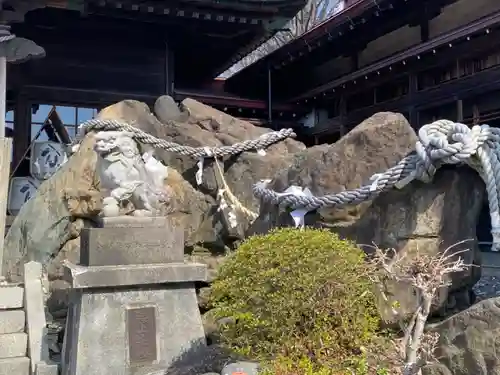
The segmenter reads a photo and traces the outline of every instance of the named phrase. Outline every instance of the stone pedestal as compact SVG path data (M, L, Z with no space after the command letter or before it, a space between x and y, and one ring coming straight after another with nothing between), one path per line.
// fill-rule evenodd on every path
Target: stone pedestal
M176 362L196 351L198 347L205 345L205 338L193 282L206 280L207 272L205 265L184 263L183 244L183 228L177 227L166 218L135 218L123 217L104 220L102 228L85 228L81 238L81 259L79 265L65 264L65 277L74 287L67 320L62 363L63 375L100 375L105 374L128 375L143 375L156 371L167 370Z

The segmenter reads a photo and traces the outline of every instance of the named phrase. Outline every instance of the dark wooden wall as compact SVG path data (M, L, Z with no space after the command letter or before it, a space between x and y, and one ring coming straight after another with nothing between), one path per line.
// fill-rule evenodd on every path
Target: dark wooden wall
M165 35L158 35L153 28L133 28L125 22L118 24L104 20L98 21L77 17L54 24L50 19L36 18L36 14L29 14L26 23L14 26L13 31L17 35L31 39L45 48L47 55L44 59L34 61L18 66L11 66L11 86L37 86L96 91L106 91L153 95L157 96L166 92L167 51Z

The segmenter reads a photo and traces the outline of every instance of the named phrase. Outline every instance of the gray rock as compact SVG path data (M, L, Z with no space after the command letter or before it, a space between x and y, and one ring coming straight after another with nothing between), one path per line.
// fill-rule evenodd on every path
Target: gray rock
M313 194L319 196L356 188L368 182L372 175L386 170L396 164L413 149L417 140L417 136L403 115L392 113L377 113L357 126L334 144L311 147L294 155L290 166L279 170L275 175L271 176L272 181L268 187L281 193L292 185L309 188ZM343 209L319 209L320 218L327 222L349 225L360 217L369 205L369 203ZM279 218L274 211L277 207L264 204L260 206L261 216L255 221L248 234L264 233L277 224L271 220ZM280 226L284 224L280 219ZM272 213L271 217L266 216Z
M468 309L452 316L442 322L429 326L429 329L440 334L440 338L436 354L440 362L428 366L423 371L423 375L492 375L500 373L500 359L498 355L500 351L500 342L497 335L500 330L500 298L496 297L479 302Z
M179 173L170 175L167 182L174 193L174 206L172 214L185 222L186 230L186 245L190 247L199 244L216 251L222 252L236 241L243 239L251 220L243 215L238 214L238 228L231 228L225 213L218 211L218 193L223 183L212 160L205 160L202 184L198 186L195 177L198 160L158 149L157 155L165 164ZM101 112L101 117L123 120L154 136L183 145L195 147L212 147L227 146L247 140L255 139L271 130L266 129L238 119L191 99L185 99L181 104L182 111L190 115L185 121L169 121L161 122L157 113L158 118L151 113L147 105L136 101L126 100L108 107ZM220 164L224 171L224 178L231 190L244 206L251 210L258 211L258 202L253 196L252 185L259 180L268 178L289 165L293 153L304 150L305 146L302 143L289 139L266 148L266 155L262 156L254 152L247 152L220 160ZM158 103L168 103L171 99L163 97L158 99Z
M430 185L415 181L400 190L394 189L383 194L372 201L339 209L321 209L306 216L306 225L328 228L362 245L376 244L383 249L391 248L413 254L418 250L424 253L436 255L460 241L468 241L452 248L452 253L465 252L460 254L468 264L480 265L480 255L476 239L476 227L484 196L484 185L479 176L472 169L464 168L441 168ZM281 192L292 185L307 187L317 196L353 189L367 183L372 175L384 171L398 163L407 153L413 150L417 139L414 131L402 115L390 113L379 113L366 120L333 145L314 147L295 155L292 166L277 173L270 185L271 189ZM469 307L475 298L471 288L480 279L480 267L472 267L466 271L452 276L450 286L441 290L433 312L444 315ZM260 215L248 233L265 233L272 227L294 225L290 215L271 205L262 204ZM392 285L388 282L385 293L400 303L404 312L413 313L415 301L407 285ZM390 322L392 314L383 304L382 315Z
M48 270L50 279L56 280L61 278L61 262L67 259L75 263L79 258L79 233L84 226L92 226L91 219L99 213L101 206L98 176L95 172L96 155L93 150L93 136L85 139L78 152L50 179L42 184L35 196L25 204L10 229L6 239L3 269L3 274L16 281L22 279L22 264L28 260L40 261ZM246 140L253 139L271 131L237 119L193 100L183 100L181 111L170 97L163 97L158 100L156 108L158 116L164 118L165 124L151 113L147 105L136 101L123 101L102 110L97 118L123 120L159 138L193 147L206 146L210 147L225 146ZM230 227L225 213L218 212L218 192L222 185L222 181L215 172L213 162L205 162L203 185L198 186L195 181L196 165L199 160L159 151L159 156L170 169L166 184L172 195L172 211L169 215L179 221L185 228L186 247L192 247L198 244L223 252L226 248L244 237L244 232L250 222L249 218L242 216L238 218L240 223L236 230ZM221 161L227 183L245 207L257 211L258 203L252 195L252 184L259 180L273 175L280 169L288 166L292 153L303 150L306 146L293 140L287 140L266 149L267 155L263 156L250 152ZM176 110L183 114L180 118L175 114Z
M221 375L232 375L236 373L242 373L246 375L257 375L260 368L259 364L254 362L241 361L226 365L223 369Z
M451 246L449 254L456 254L454 258L462 257L465 263L475 265L462 272L450 276L451 285L440 289L432 313L446 316L469 307L474 301L473 287L481 277L481 257L476 238L476 227L484 196L484 185L477 173L468 167L439 169L431 185L416 181L400 190L395 189L384 194L377 198L357 221L348 227L341 227L333 223L332 227L343 236L353 239L359 244L369 244L376 243L380 248L387 249L393 248L400 252L408 254L406 258L409 263L417 253L437 256ZM386 283L386 293L394 300L399 301L403 310L409 314L414 311L416 302L412 293L408 293L408 285ZM383 316L389 320L390 312L384 309Z
M162 96L156 100L154 107L154 112L156 116L161 122L166 123L170 121L180 121L188 114L181 111L177 104L173 98L169 96Z
M16 217L6 237L3 264L3 274L13 281L23 281L24 263L32 260L42 263L46 268L52 257L58 254L65 244L78 237L82 228L86 225L87 219L98 214L101 207L101 199L96 186L95 171L96 156L92 148L93 140L90 136L84 141L79 150L55 175L40 186L35 196L24 205ZM60 265L54 265L52 272L56 274L60 272Z
M485 276L483 275L479 281L474 285L474 291L476 295L476 301L482 300L494 297L500 297L500 276Z

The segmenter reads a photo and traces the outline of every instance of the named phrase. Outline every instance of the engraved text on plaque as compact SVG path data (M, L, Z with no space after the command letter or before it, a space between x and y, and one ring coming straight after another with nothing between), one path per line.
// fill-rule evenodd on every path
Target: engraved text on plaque
M156 308L152 306L136 308L127 309L128 351L129 349L129 360L131 364L150 363L157 360L156 323Z

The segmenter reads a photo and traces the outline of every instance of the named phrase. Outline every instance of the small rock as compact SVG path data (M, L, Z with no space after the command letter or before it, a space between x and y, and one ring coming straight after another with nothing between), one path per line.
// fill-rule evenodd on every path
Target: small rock
M173 98L169 96L160 96L156 101L154 107L154 111L156 116L161 122L166 123L170 121L177 121L181 119L182 113L179 108L177 104Z
M257 375L259 371L260 367L258 363L243 361L232 363L225 366L222 371L222 375L244 374L247 375Z
M209 309L210 308L209 303L210 296L211 290L209 287L200 288L200 289L198 293L198 305L200 309L205 311Z

